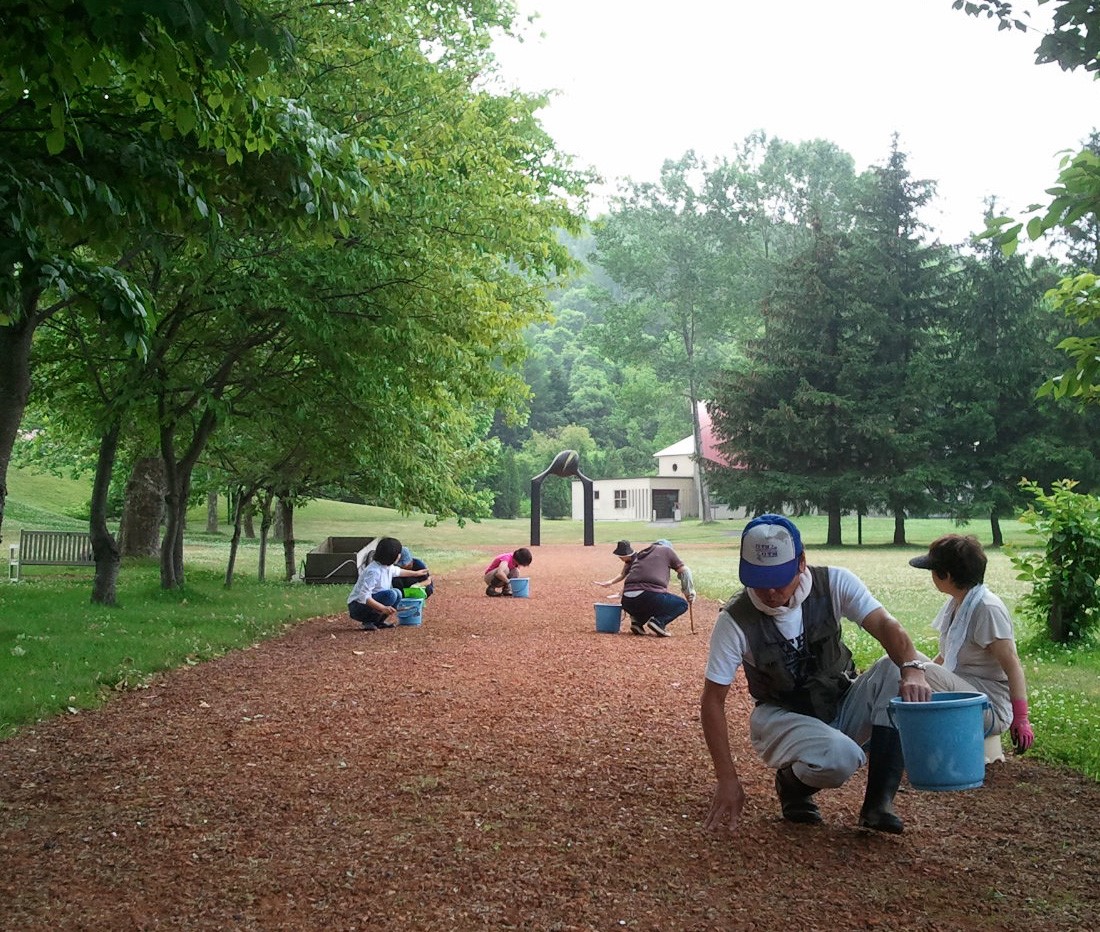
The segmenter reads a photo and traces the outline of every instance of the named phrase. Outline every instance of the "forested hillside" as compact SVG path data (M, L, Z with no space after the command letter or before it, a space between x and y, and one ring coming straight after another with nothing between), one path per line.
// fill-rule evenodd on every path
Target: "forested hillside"
M658 183L623 183L620 195L585 237L564 240L586 269L571 285L551 293L555 320L528 328L524 376L531 390L529 421L520 427L498 418L493 430L504 446L492 483L496 516L520 515L527 482L561 449L578 449L587 474L597 478L655 474L654 452L699 429L692 421L693 402L707 402L728 458L747 469L707 471L708 484L718 500L755 509L806 508L828 513L838 544L841 515L859 512L894 515L897 543L905 542L905 517L933 514L988 521L998 542L1000 521L1023 505L1020 480L1078 479L1086 491L1097 486L1098 414L1039 397L1040 388L1063 363L1056 345L1074 332L1073 323L1053 309L1048 293L1068 270L1100 270L1096 222L1086 216L1065 227L1046 253L1008 254L989 236L957 245L936 241L922 219L935 200L935 181L912 177L897 141L868 171L856 174L851 156L825 140L793 144L758 133L745 140L729 157L707 161L690 152L666 163ZM567 489L547 488L542 505L549 516L569 514ZM997 217L993 199L973 226L978 235Z

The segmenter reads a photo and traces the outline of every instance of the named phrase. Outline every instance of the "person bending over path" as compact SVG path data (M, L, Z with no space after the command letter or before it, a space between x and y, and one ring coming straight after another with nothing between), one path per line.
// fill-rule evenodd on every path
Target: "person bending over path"
M622 607L631 618L631 634L644 635L647 630L660 637L671 637L666 626L686 611L696 595L691 572L667 542L659 541L634 554L627 567L623 583ZM683 597L668 591L672 571L676 573L680 580Z
M859 826L898 835L904 827L892 804L904 770L900 739L888 716L889 701L899 693L905 701L928 701L932 694L910 636L855 575L846 569L808 566L798 528L786 517L768 514L749 521L742 534L738 577L745 588L721 609L712 632L700 710L704 735L718 782L703 826L710 831L735 832L746 800L731 753L724 703L739 666L744 668L750 694L757 701L748 721L751 745L767 766L776 770L775 787L784 820L797 823L818 824L823 818L812 797L822 789L842 786L866 761L868 768L866 791L859 817ZM879 641L889 657L857 677L851 653L842 641L841 617L849 618Z
M412 554L408 546L403 546L397 561L396 566L402 569L420 571L424 571L427 575L419 579L403 576L395 576L394 586L404 593L411 588L418 588L424 591L423 599L430 598L434 591L434 583L425 562Z
M486 586L486 596L512 596L513 594L509 581L519 577L519 568L530 566L532 562L532 554L528 548L522 547L510 553L503 553L494 558L484 572L484 579Z
M619 573L613 578L603 581L595 581L595 584L605 588L611 587L624 580L635 557L635 553L629 541L620 539L612 553L619 558L622 564ZM609 598L614 598L620 594L612 594Z
M356 583L348 597L348 608L350 617L359 622L364 630L394 628L395 624L390 619L397 614L397 605L402 597L402 592L393 586L394 577L426 578L428 571L403 569L394 565L401 554L402 546L399 540L385 536L379 542L368 562L363 566Z

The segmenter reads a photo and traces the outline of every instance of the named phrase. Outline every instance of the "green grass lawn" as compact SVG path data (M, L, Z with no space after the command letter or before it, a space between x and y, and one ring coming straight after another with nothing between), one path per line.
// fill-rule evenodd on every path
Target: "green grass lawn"
M207 534L205 508L190 513L188 526L204 530L188 534L186 549L187 585L180 591L161 591L156 561L126 561L119 580L119 605L110 609L89 605L91 569L26 568L27 584L0 587L0 681L11 685L0 693L0 738L37 719L99 704L115 690L138 686L154 672L206 659L275 635L302 619L344 611L345 588L282 582L282 544L268 545L267 583L257 582L258 541L242 540L232 589L223 587L231 528L223 524L217 534ZM948 520L910 520L907 525L908 547L893 547L893 520L863 518L861 547L854 518L844 522L844 547L825 548L826 518L814 516L797 519L811 563L847 566L865 581L880 600L904 624L921 650L934 656L936 640L930 625L943 600L924 572L908 567L908 559L941 534L959 530ZM1037 632L1020 624L1018 634L1027 675L1039 757L1070 765L1100 780L1100 650L1095 641L1071 651L1044 645ZM296 561L300 567L307 551L328 536L397 536L440 573L477 560L482 547L508 549L529 542L529 519L428 525L425 515L402 516L385 508L318 501L300 509L295 516ZM740 521L655 527L643 522L595 524L597 554L604 552L609 574L615 567L609 550L620 537L642 544L668 536L691 567L701 594L723 602L737 590L736 570ZM19 527L82 529L87 525L75 517L88 494L83 483L13 471L3 529L5 544L17 541ZM987 582L1012 610L1025 591L1004 551L990 550ZM584 529L580 522L542 520L542 543L581 543ZM882 654L878 644L851 625L845 635L861 667ZM1031 542L1023 524L1005 522L1006 541L1021 548ZM965 528L989 545L988 524Z

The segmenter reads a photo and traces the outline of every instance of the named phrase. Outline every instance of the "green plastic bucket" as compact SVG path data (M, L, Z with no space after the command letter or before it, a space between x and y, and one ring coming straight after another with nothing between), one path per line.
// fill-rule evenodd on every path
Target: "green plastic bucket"
M946 692L933 694L930 702L905 702L899 696L890 700L889 714L899 733L909 782L914 789L932 791L954 791L971 789L983 786L985 765L984 742L987 732L984 722L986 710L991 706L985 693Z
M594 603L595 617L595 630L600 633L620 633L622 610L620 605L601 603Z
M399 601L397 605L397 613L399 626L420 626L422 622L423 599L411 599L407 598Z

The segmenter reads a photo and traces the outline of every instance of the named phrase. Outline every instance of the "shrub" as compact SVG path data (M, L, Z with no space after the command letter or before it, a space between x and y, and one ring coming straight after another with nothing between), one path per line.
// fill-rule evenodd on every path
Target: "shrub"
M1044 625L1052 641L1062 644L1074 643L1084 638L1100 624L1100 588L1096 582L1100 569L1100 499L1072 491L1077 483L1071 480L1055 481L1049 495L1036 483L1023 478L1019 485L1034 498L1020 519L1044 542L1041 550L1011 555L1012 562L1019 571L1018 578L1031 584L1033 589L1020 600L1018 611Z

